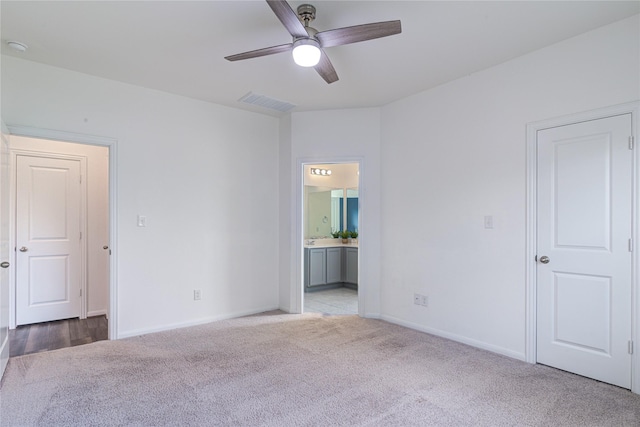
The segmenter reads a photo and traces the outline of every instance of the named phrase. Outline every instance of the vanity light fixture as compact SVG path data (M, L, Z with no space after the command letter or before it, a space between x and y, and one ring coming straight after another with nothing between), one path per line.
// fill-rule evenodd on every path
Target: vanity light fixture
M313 168L313 166L310 170L311 175L330 176L332 172L330 171L332 170L327 169Z

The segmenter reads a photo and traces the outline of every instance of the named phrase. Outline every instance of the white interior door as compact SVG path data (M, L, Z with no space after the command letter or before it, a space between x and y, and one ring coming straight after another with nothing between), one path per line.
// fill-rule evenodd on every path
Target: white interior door
M80 161L74 160L25 156L19 155L17 161L16 232L16 320L18 325L77 317L81 315L81 286Z
M627 114L538 131L537 140L538 183L537 218L537 362L627 388L631 386L631 357L629 348L631 337L632 258L631 254L633 161L629 141L631 133L631 115Z
M10 230L9 219L9 159L8 136L3 130L0 133L0 379L4 373L9 357L9 339L8 335L9 325L9 255L9 234Z

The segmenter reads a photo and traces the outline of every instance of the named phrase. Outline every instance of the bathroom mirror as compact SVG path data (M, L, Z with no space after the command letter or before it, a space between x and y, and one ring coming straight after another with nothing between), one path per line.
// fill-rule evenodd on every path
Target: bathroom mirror
M357 163L347 163L343 164L323 164L305 165L303 172L304 180L303 223L304 239L311 239L332 238L332 232L346 229L352 231L358 230L358 195L359 173ZM312 173L311 168L330 172L323 174Z
M353 231L358 231L358 217L359 213L358 211L359 207L358 200L358 188L350 188L346 190L347 196L346 211L347 225L346 229Z
M305 190L307 202L307 223L305 239L318 239L331 237L331 228L336 220L332 214L332 204L331 190L319 191L317 187L305 186Z

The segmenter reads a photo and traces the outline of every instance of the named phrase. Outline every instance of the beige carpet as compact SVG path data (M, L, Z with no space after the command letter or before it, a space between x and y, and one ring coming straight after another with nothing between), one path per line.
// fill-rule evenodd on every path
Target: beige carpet
M0 390L0 426L135 425L280 426L640 426L640 397L625 390L539 365L531 365L381 321L341 316L275 314L249 317L116 341L107 341L11 359Z

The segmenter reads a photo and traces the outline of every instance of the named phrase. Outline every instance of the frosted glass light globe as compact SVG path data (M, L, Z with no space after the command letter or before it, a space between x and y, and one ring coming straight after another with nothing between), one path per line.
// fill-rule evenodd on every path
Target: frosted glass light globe
M318 43L312 39L304 39L295 41L292 53L293 57L296 64L303 67L312 67L318 64L321 54Z

